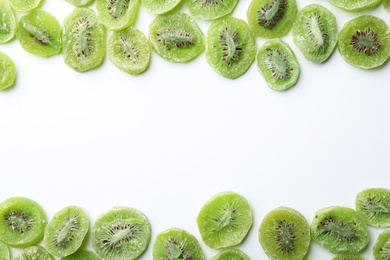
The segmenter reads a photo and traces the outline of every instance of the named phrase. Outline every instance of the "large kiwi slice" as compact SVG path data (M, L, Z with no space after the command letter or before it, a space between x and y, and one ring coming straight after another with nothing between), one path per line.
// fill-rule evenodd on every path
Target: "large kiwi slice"
M179 260L181 259L186 260L205 260L204 254L197 240L193 235L182 229L176 228L172 228L170 229L158 234L155 240L153 247L153 260Z
M185 13L179 12L178 13L159 15L153 20L149 26L149 39L155 52L163 58L170 61L181 62L186 62L191 60L200 55L205 50L205 42L203 34L201 30L193 19Z
M0 259L3 260L9 260L11 259L10 254L10 253L9 249L7 245L1 242L0 243Z
M255 37L251 30L245 21L227 15L226 17L216 20L211 23L207 33L206 46L206 57L209 64L214 70L223 76L229 78L236 78L244 74L255 59L256 53L256 42Z
M317 4L310 4L299 10L297 17L292 29L292 33L293 41L304 55L306 59L317 63L321 63L328 59L334 50L337 42L337 37L338 31L336 18L329 10L322 6Z
M199 213L196 220L197 220L198 228L202 238L203 242L211 248L217 249L218 248L223 248L236 245L241 243L248 233L252 225L252 213L251 208L247 200L241 195L235 192L229 191L216 194L204 204Z
M385 260L390 259L390 230L386 230L379 234L379 235L373 249L374 259L377 260Z
M0 241L1 241L10 246L18 248L23 248L38 243L43 238L45 226L47 222L46 215L42 207L36 202L28 198L22 197L12 197L7 199L0 204Z
M113 260L126 259L130 260L135 259L145 251L149 244L151 237L151 226L146 216L140 211L136 209L128 207L115 207L110 210L102 214L95 222L92 228L92 245L95 251L101 258Z
M66 64L77 71L82 72L90 70L100 65L104 60L106 52L106 29L100 22L98 15L92 10L87 8L77 7L64 19L63 26L63 57Z
M354 11L352 12L360 11L371 8L377 5L382 1L380 0L329 0L329 2L335 6L345 10L348 11Z
M356 212L360 214L365 220L367 224L372 226L379 227L385 227L390 226L390 190L385 188L370 188L362 191L357 194L355 203L356 207Z
M222 17L231 13L234 9L238 2L238 0L185 0L186 5L187 5L191 15L199 19L206 20L213 20Z
M359 215L356 211L350 208L338 206L333 206L324 208L317 211L310 227L312 240L334 254L356 254L366 247L369 241L368 229L363 217Z
M249 25L257 36L269 39L274 38L278 38L283 36L287 34L291 29L296 18L297 12L298 11L297 7L296 0L252 0L247 11L247 17Z
M242 251L236 248L226 248L228 249L223 249L217 254L213 256L210 260L249 260L250 258Z
M3 90L8 88L12 86L14 83L16 76L16 69L15 65L13 61L9 56L4 53L0 52L0 90Z
M381 19L371 15L362 15L347 22L341 30L338 36L338 48L340 53L344 60L354 66L365 69L369 69L381 66L389 57L390 53L390 35L388 25Z
M74 253L80 247L89 228L89 219L87 214L83 208L76 206L69 206L57 212L46 226L44 236L44 243L47 250L49 252L53 255L59 257L63 257Z
M153 14L163 14L168 12L175 8L182 0L142 0L142 4L147 10L149 12Z
M96 0L65 0L69 3L77 7L85 7L90 5Z
M338 255L333 258L331 259L334 260L364 260L364 258L362 256L358 255Z
M62 257L61 260L100 260L100 258L93 252L82 249L81 249L76 252L75 253L65 257Z
M16 256L15 260L54 260L54 257L49 254L43 247L39 246L31 246L24 249Z
M125 28L129 26L134 23L136 17L139 9L140 0L97 0L96 7L101 20L101 23L109 29L112 30L120 30Z
M8 42L14 38L16 30L17 25L15 13L14 12L10 6L8 1L4 0L0 0L0 43L3 43Z
M21 12L29 12L33 10L38 7L41 3L42 0L10 0L10 3L11 5L16 11Z

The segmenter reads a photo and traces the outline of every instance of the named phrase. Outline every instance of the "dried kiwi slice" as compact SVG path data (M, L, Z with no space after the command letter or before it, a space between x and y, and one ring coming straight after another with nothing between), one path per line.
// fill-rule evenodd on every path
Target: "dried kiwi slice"
M43 238L45 226L47 222L45 213L42 207L36 202L28 198L22 197L12 197L7 199L0 204L0 240L11 247L22 248L35 244Z
M7 245L1 242L0 243L0 260L8 260L12 259L10 257L10 253L9 249Z
M379 227L386 227L390 226L390 190L385 188L370 188L362 191L357 194L355 203L356 207L356 212L362 216L365 220L367 224L372 226Z
M337 37L338 31L336 18L329 10L322 6L317 4L309 4L299 11L297 17L292 29L292 36L295 44L303 54L307 60L312 61L317 63L321 63L328 59L334 50L337 42Z
M175 8L182 0L142 0L142 4L147 10L149 12L153 14L163 14L168 12Z
M199 19L206 20L214 20L216 19L232 13L238 2L238 0L184 0L192 16L193 16Z
M159 15L153 20L149 26L149 39L155 52L163 58L170 61L181 62L186 62L191 60L200 55L205 50L205 40L202 32L196 23L191 17L184 13L178 12L179 13Z
M54 257L49 254L43 247L39 246L31 246L29 247L24 249L16 256L15 260L54 260Z
M374 259L377 260L383 260L390 259L390 230L386 230L379 234L379 235L373 249Z
M352 11L352 12L364 10L377 6L381 1L382 0L329 0L330 3L335 6L339 8L343 9L347 11Z
M329 251L334 254L356 254L366 247L369 241L368 230L367 226L362 216L360 216L354 209L338 206L332 206L317 211L310 227L311 235L314 242L315 242Z
M10 3L11 5L16 11L21 12L29 12L35 9L36 8L41 4L42 0L10 0Z
M77 7L85 7L90 5L96 0L65 0L69 3Z
M333 258L331 259L334 260L364 260L364 258L362 256L358 255L338 255Z
M105 27L111 30L120 30L128 27L133 24L138 13L139 6L140 4L140 0L97 0L96 7L102 23Z
M217 254L210 259L211 260L249 260L250 258L245 253L240 250L236 248L228 248L222 250Z
M211 23L207 33L206 46L206 57L209 64L214 70L223 76L229 78L237 78L245 73L254 60L256 55L256 42L255 37L251 30L245 21L227 15L226 17L216 20Z
M205 260L204 254L197 240L193 235L182 229L176 228L172 228L170 229L158 234L154 243L153 248L153 259L156 260L184 259L197 260Z
M14 84L16 76L16 69L15 65L13 61L9 56L4 53L0 52L0 90L2 90L6 89L10 87Z
M76 252L75 253L65 257L62 257L61 260L100 260L100 258L93 252L81 249Z
M8 1L6 0L0 0L0 43L4 43L8 42L14 38L16 30L17 25L15 13L14 12L10 6Z
M281 37L287 34L291 29L296 18L297 12L298 11L297 7L296 0L252 0L247 11L247 17L249 25L255 34L256 35L268 39Z

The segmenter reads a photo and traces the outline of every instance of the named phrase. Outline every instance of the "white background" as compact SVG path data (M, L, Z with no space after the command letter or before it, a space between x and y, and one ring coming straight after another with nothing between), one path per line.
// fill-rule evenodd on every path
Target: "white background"
M47 59L24 52L17 40L0 46L0 51L7 53L16 63L18 74L16 84L12 89L0 92L0 169L1 179L0 200L17 195L31 197L45 208L49 219L58 210L71 204L82 206L88 211L92 222L99 215L114 206L120 205L134 207L144 212L150 220L153 231L151 244L141 259L151 259L154 239L157 234L171 227L179 227L187 230L198 238L208 259L216 253L201 242L195 219L202 205L216 193L227 190L237 191L247 198L253 209L253 226L247 238L239 247L253 259L267 259L257 239L257 230L265 214L279 206L288 206L300 211L310 223L316 210L333 205L354 207L355 194L367 187L390 187L390 83L390 64L378 69L366 71L347 64L336 50L327 62L319 65L307 61L293 43L291 33L283 38L294 50L301 65L301 74L297 85L285 92L275 92L268 87L253 63L247 73L235 80L224 78L212 70L206 62L205 53L189 63L181 64L165 61L154 53L149 69L141 75L131 76L119 70L107 58L101 67L85 73L78 73L64 64L62 56L58 55ZM46 0L41 8L52 13L61 22L74 7L64 1ZM348 13L332 6L325 0L309 1L321 4L337 15L339 30L344 23L363 13ZM148 25L154 17L141 6L135 26L147 34ZM307 259L331 259L332 255L313 243ZM245 19L249 1L241 0L232 16ZM381 17L390 25L390 14L381 6L365 12ZM362 255L372 260L371 249L380 230L370 228L371 242ZM197 21L205 34L210 22ZM308 1L298 0L298 7L302 8ZM258 47L264 43L264 39L257 38ZM90 248L89 240L85 247Z

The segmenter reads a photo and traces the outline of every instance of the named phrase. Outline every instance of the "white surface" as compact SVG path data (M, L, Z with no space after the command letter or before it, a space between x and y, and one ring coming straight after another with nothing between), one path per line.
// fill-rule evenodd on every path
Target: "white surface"
M152 243L141 259L151 259L154 236L171 227L184 228L198 238L208 259L216 253L201 242L195 219L202 205L214 194L227 190L239 192L247 198L253 209L254 224L246 240L239 247L253 259L267 259L257 239L257 230L264 215L277 206L290 206L301 212L310 223L316 209L333 205L353 207L356 193L367 187L389 187L390 107L389 64L379 69L367 71L355 68L345 62L336 50L328 62L319 65L306 61L293 42L290 34L283 38L294 50L301 65L301 76L296 86L286 92L277 92L269 89L253 62L247 73L235 80L225 79L214 72L207 64L204 53L189 64L178 64L166 61L154 53L149 69L142 75L132 76L120 71L107 58L100 68L84 73L77 73L65 65L61 55L46 59L36 57L24 51L16 40L0 46L0 50L6 53L15 61L18 71L17 83L14 88L0 93L0 170L2 181L0 200L16 195L27 196L39 202L46 210L49 218L58 210L70 204L80 205L88 211L92 221L99 215L113 206L124 205L134 207L142 211L149 217L153 231ZM42 8L50 12L61 21L72 10L72 6L64 1L46 0ZM321 4L337 15L339 30L346 21L361 14L347 13L332 6L325 0L310 1ZM148 23L154 18L142 6L135 26L147 34ZM330 259L332 255L313 243L308 259ZM233 15L245 19L249 0L241 0ZM390 24L390 14L381 6L365 13L377 15ZM371 242L363 254L372 260L371 250L379 230L371 229ZM198 21L205 34L209 23ZM308 1L298 0L298 5L301 9ZM258 45L264 44L264 39L257 38Z

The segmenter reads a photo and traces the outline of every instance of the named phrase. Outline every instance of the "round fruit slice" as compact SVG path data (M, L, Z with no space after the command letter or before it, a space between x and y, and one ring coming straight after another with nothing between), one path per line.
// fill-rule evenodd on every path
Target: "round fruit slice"
M90 251L84 250L80 249L82 250L79 250L73 254L65 257L62 257L61 260L100 260L100 259L95 253Z
M224 249L220 251L217 255L213 256L210 260L248 260L250 259L245 253L238 249L234 248L227 248L229 249Z
M8 42L14 38L16 30L17 24L15 14L11 7L10 6L8 1L4 0L0 0L0 43L4 43Z
M307 60L312 61L317 63L321 63L328 59L334 50L337 42L337 35L338 33L336 17L327 9L320 5L312 4L304 7L303 9L299 10L297 17L292 29L292 36L295 44L303 54Z
M310 227L312 240L329 251L334 254L357 254L364 248L365 248L369 241L368 230L367 226L363 218L354 210L349 208L337 206L332 206L317 211Z
M29 12L38 7L40 4L42 0L10 0L10 3L11 5L16 11L21 12Z
M374 257L375 260L383 260L390 259L390 230L386 230L379 234L379 235L373 249Z
M334 260L364 260L364 258L359 255L340 255L336 256L333 258L331 259Z
M250 205L244 197L234 192L228 191L219 193L214 196L207 202L204 205L201 209L197 217L198 228L204 243L211 248L215 249L228 247L240 244L247 234L252 224L252 213Z
M69 3L77 7L85 7L90 5L96 0L65 0Z
M153 259L157 260L170 259L182 259L201 260L205 260L204 254L197 240L194 236L182 229L176 228L172 228L157 235L153 248Z
M90 70L100 65L104 60L106 52L106 29L100 22L99 17L91 9L85 8L77 7L64 19L63 28L63 57L66 64L77 71L82 72Z
M185 0L186 5L187 5L191 15L199 19L206 20L213 20L224 16L232 13L238 2L238 0Z
M147 10L149 12L153 14L163 14L168 12L175 8L182 0L142 0L142 4Z
M264 218L259 228L259 241L266 254L272 259L276 260L293 259L303 259L309 250L310 242L310 230L309 225L305 218L296 210L286 207L279 207L268 213Z
M297 59L295 55L287 43L279 39L272 39L263 44L258 51L257 56L257 66L260 73L261 73L269 87L272 89L281 91L286 90L290 88L295 85L299 77L300 71L300 66Z
M9 249L7 245L1 242L0 243L0 259L3 260L8 260L12 259L10 257L10 253Z
M80 247L89 228L89 219L87 214L81 207L75 206L68 206L55 214L52 219L47 225L45 229L44 238L44 243L46 248L48 252L55 256L62 257L72 254L77 251Z
M30 199L23 197L12 197L7 199L0 204L0 240L11 247L22 248L35 244L43 238L44 230L47 221L46 219L46 215L42 207L36 202Z
M369 69L381 66L390 56L390 35L388 25L381 19L371 15L362 15L347 22L341 30L338 36L338 48L340 53L344 60L354 66L365 69Z
M130 74L138 74L145 71L148 67L150 62L151 56L151 50L149 41L143 33L139 30L133 27L130 27L121 31L115 32L110 36L108 43L108 56L111 61L120 69Z
M372 226L379 227L385 227L390 226L390 190L385 188L369 188L371 189L366 189L358 193L356 197L356 212L362 216L365 220L367 224Z
M351 11L355 12L356 11L360 11L368 9L373 7L377 5L382 1L380 0L329 0L330 3L335 6L339 8L343 9L347 11Z
M268 39L281 37L287 34L291 29L296 18L297 12L297 7L296 0L252 0L247 11L247 17L249 25L255 34L256 35Z
M139 9L140 0L97 0L96 8L100 17L102 24L106 27L111 30L120 30L130 26L130 25L134 23L136 17Z
M39 246L33 246L26 248L23 250L16 256L15 260L33 260L37 259L42 260L54 260L54 259L43 247Z
M149 26L149 39L155 52L163 58L170 61L181 62L186 62L191 60L200 55L205 50L205 43L203 33L193 19L188 16L187 14L179 12L179 13L159 15L153 20Z
M209 64L214 70L223 76L229 78L236 78L244 74L255 59L256 53L256 42L255 37L251 30L245 21L229 16L213 21L210 26L207 33L206 48L206 57Z
M92 229L92 245L95 251L101 258L113 260L126 259L130 260L135 259L145 251L149 244L151 237L151 226L146 216L141 212L133 208L125 207L115 207L100 216L95 222Z
M14 83L16 76L16 69L15 65L13 61L9 56L4 53L0 52L0 90L3 90L8 88L12 86Z

